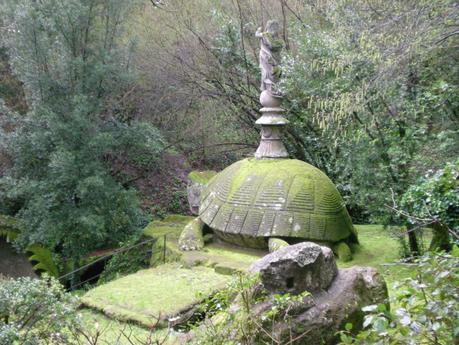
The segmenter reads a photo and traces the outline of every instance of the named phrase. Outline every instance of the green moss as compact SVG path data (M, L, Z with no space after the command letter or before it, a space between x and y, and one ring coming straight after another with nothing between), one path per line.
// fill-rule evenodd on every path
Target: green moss
M230 275L238 273L236 272L241 272L241 269L239 269L236 267L223 264L218 264L214 266L214 269L216 273L224 275Z
M286 241L281 239L275 238L271 238L270 237L268 246L269 248L269 252L271 253L289 245Z
M263 160L252 158L248 158L235 163L232 165L235 172L232 178L231 190L228 196L232 196L242 185L248 176L252 174L263 176L267 175L269 172L271 180L284 179L287 174L287 176L304 175L306 174L311 176L312 178L323 179L327 186L322 186L324 187L335 188L333 184L325 174L315 167L302 161L293 159L277 159ZM303 186L297 185L299 186L292 186L289 192L293 195L297 193ZM317 193L324 192L320 190L315 192ZM288 187L285 184L284 187Z
M323 241L337 242L346 238L357 243L357 236L347 211L343 206L343 201L338 191L330 179L318 169L302 161L291 159L263 160L251 159L245 159L232 164L217 175L202 192L202 203L200 209L200 217L209 226L223 233L248 237L252 237L255 233L257 238L268 237L292 237ZM259 220L268 212L271 220L263 222ZM241 243L240 238L233 236L233 244Z
M246 265L250 265L255 261L267 254L266 251L246 249L229 246L222 244L211 244L206 247L206 253L211 257L217 259L223 259L227 261L232 261L241 263Z
M206 184L218 173L215 171L193 171L188 174L188 178L193 182L205 185Z
M182 257L182 253L179 249L175 241L168 240L166 236L166 241L164 241L164 238L161 238L152 245L152 255L150 259L150 267L155 267L167 263L175 262L180 261Z
M229 277L215 273L213 269L201 266L195 267L191 270L183 268L176 264L167 264L153 269L143 270L95 288L87 292L82 299L83 304L101 311L105 314L118 320L133 321L150 328L155 323L157 318L161 318L163 327L167 324L167 319L189 308L222 287L229 281Z
M176 215L168 215L165 219L161 220L156 220L150 223L144 228L143 232L145 236L154 237L158 237L166 235L169 238L177 240L179 237L183 229L194 217L190 216Z
M204 224L199 218L195 218L185 226L179 238L179 246L181 250L200 250L204 247L203 228Z
M228 272L245 272L253 262L259 259L267 253L266 251L247 249L235 247L230 245L213 243L206 246L203 251L185 252L182 258L183 262L189 266L202 265L215 268L220 272L226 272L223 274L228 274Z

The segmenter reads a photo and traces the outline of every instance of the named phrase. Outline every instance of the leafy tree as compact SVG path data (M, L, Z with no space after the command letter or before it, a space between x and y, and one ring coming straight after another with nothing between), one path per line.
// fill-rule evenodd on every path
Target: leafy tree
M386 205L390 203L393 194L398 199L410 184L431 167L441 167L457 148L457 111L459 98L452 92L457 86L457 52L455 48L457 36L451 33L450 27L458 8L450 1L384 1L342 1L312 2L297 12L297 20L291 29L290 40L296 47L286 54L284 62L284 89L287 95L290 118L296 128L298 140L305 144L295 145L306 153L296 152L329 174L343 193L354 211L365 210L363 216L371 214L372 220L391 222L395 221Z
M122 103L123 95L131 88L136 76L129 62L134 43L126 38L129 14L136 11L138 3L115 0L58 1L54 0L39 1L23 0L3 9L8 13L7 32L4 39L13 69L23 84L31 111L25 116L16 116L10 112L3 120L0 133L0 146L8 152L13 164L0 181L0 204L15 200L22 231L16 242L23 247L32 243L39 243L51 249L55 255L78 266L81 258L95 249L116 245L138 231L144 219L135 190L130 187L135 178L125 171L132 167L155 169L165 143L157 129L148 124L135 121L132 109Z
M451 249L450 238L457 241L459 237L459 160L454 163L449 163L442 169L436 171L432 171L409 188L402 196L400 206L403 211L400 215L409 225L411 229L415 229L425 225L433 228L434 236L430 248L432 250L438 249L447 250Z

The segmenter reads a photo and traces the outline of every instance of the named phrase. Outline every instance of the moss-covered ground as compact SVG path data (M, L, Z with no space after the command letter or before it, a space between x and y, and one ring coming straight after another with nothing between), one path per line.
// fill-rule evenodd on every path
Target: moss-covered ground
M145 236L154 237L161 237L165 235L167 240L171 240L172 241L177 240L186 224L195 218L191 216L177 215L170 215L162 220L157 220L153 221L149 224L145 228L143 232Z
M132 321L148 327L155 325L158 319L167 324L167 320L186 310L226 284L231 277L215 273L214 269L202 266L198 266L191 269L184 268L178 264L166 264L155 268L140 271L100 286L88 291L82 298L83 305L96 309L113 318L123 321Z
M237 270L243 271L254 261L266 253L262 251L252 250L214 243L206 245L203 251L182 253L180 262L164 265L135 273L91 290L82 297L84 305L91 307L92 311L87 309L83 310L84 318L88 320L88 327L94 327L94 319L98 320L99 326L107 325L106 337L116 337L120 329L128 329L138 337L148 336L150 332L146 327L151 326L160 313L164 319L173 316L197 302L204 297L224 285L231 278L228 274ZM356 225L359 236L360 244L355 250L352 261L348 262L337 261L340 268L355 266L370 266L376 268L384 275L391 293L394 281L407 277L412 271L410 266L399 262L400 245L389 229L385 229L380 225ZM194 217L171 216L163 220L152 222L145 230L146 235L157 236L168 234L167 242L172 244L177 240L181 230ZM168 333L167 329L163 328L153 333L155 337L169 334L170 345L174 343L173 333ZM111 322L106 316L107 315L118 321ZM101 311L104 315L93 310Z
M382 225L355 225L359 237L360 245L356 247L353 256L353 260L348 262L342 262L338 259L337 263L339 268L345 268L355 266L368 266L376 268L384 277L387 283L390 294L393 290L393 284L394 282L408 277L412 271L412 265L400 262L400 245L392 230L384 228ZM430 241L431 235L426 231L424 240L427 242Z
M214 268L216 272L224 274L231 274L235 272L245 272L253 262L268 253L265 251L239 248L231 245L211 243L206 246L202 251L195 251L185 252L182 256L182 262L189 266L202 265Z

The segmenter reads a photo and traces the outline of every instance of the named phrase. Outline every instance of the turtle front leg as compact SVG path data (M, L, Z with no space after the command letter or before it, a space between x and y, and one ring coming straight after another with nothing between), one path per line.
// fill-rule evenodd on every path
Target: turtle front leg
M204 224L201 219L197 217L188 223L185 227L180 235L178 242L180 250L185 251L201 250L204 246L204 237L203 232Z
M279 238L271 237L270 239L269 237L268 244L269 252L271 253L289 245L285 240Z

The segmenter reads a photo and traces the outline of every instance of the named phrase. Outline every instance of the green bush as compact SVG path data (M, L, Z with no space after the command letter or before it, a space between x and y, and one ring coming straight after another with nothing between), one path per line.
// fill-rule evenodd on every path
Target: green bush
M403 196L401 200L400 207L405 211L402 215L412 228L423 226L431 226L434 231L434 237L431 245L431 249L436 249L438 248L446 250L450 249L449 240L449 235L453 236L457 241L459 233L459 159L455 162L446 164L445 168L435 171L431 171L430 174L419 180L417 184L411 186Z
M52 278L39 279L25 278L20 278L16 280L6 280L0 282L0 344L25 344L29 345L54 344L70 344L72 340L72 335L80 321L76 311L76 301L74 297L66 293L56 279Z
M98 281L98 284L102 284L128 274L137 272L138 270L149 267L150 260L152 253L152 241L144 243L147 240L144 238L133 238L123 243L118 250L121 251L114 254L107 263Z
M452 254L441 253L422 257L417 261L414 276L395 285L395 294L392 299L392 310L387 310L384 305L367 307L363 310L369 313L364 318L364 329L355 336L351 333L352 325L348 324L345 331L341 332L341 345L358 344L364 345L373 344L383 345L387 344L408 345L420 345L425 344L446 345L459 344L459 248L455 247Z

